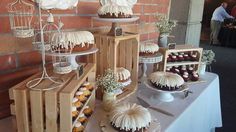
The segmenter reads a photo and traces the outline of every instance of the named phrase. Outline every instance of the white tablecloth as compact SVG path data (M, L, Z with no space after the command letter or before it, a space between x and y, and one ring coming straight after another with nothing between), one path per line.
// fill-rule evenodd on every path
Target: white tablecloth
M175 100L172 102L167 103L158 101L159 100L152 101L148 99L153 95L157 93L151 91L141 84L136 94L133 95L124 101L134 102L132 103L138 103L136 96L139 96L153 105L169 112L175 115L174 117L168 116L158 112L151 109L150 110L153 119L157 119L161 125L161 131L166 132L207 132L214 131L216 127L222 127L221 108L220 102L219 83L219 79L217 75L212 73L206 73L202 78L207 81L203 83L199 83L188 85L193 94L190 94L185 100L182 93L174 94ZM100 132L99 122L101 118L105 113L101 108L99 101L98 101L95 112L91 118L86 128L86 132Z

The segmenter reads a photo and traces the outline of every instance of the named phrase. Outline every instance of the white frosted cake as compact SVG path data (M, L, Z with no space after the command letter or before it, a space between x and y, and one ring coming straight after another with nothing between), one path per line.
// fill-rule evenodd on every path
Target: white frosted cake
M99 8L98 13L99 17L106 18L130 18L133 14L132 8L133 6L137 1L138 0L100 0L100 2L102 6Z
M52 37L52 47L51 45L52 50L57 51L70 51L75 52L84 51L88 50L92 48L94 43L94 37L92 33L87 31L77 31L75 32L69 32L55 33Z
M111 112L109 118L110 122L113 127L119 131L126 132L142 132L147 129L150 125L151 121L151 115L147 109L139 105L135 104L131 104L127 103L128 104L122 104L114 108Z
M153 73L149 76L149 78L150 82L158 89L169 91L173 91L178 89L184 84L184 80L183 79L180 75L168 72L155 72Z
M140 48L139 55L142 56L150 56L155 55L158 51L159 50L159 46L157 44L153 43L142 43L144 44L140 44Z
M116 70L116 75L119 83L120 81L124 87L125 86L126 86L130 84L131 82L131 78L130 80L131 75L130 71L122 67L118 67Z

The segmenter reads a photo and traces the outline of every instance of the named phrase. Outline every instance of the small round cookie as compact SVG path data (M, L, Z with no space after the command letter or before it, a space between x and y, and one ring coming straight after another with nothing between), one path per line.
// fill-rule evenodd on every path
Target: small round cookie
M76 99L77 97L79 101L83 103L85 103L87 99L87 98L84 94L83 92L79 91L77 92L76 92L75 96L76 94Z
M85 106L84 111L83 109L83 114L84 112L85 116L90 117L92 115L93 111L89 106Z

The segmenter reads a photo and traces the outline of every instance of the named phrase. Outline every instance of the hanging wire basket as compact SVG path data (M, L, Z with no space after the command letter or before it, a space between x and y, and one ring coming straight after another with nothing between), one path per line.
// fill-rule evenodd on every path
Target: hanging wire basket
M16 0L16 1L9 4L8 3L8 8L10 23L11 29L13 33L14 36L20 38L25 38L32 37L34 34L34 29L33 29L31 24L32 22L34 10L34 5L24 1L25 0Z

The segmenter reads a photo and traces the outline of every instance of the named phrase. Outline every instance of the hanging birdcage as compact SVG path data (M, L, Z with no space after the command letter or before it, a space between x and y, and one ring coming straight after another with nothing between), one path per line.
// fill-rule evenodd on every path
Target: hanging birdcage
M33 29L31 24L33 17L34 9L34 5L24 1L25 0L16 0L16 1L11 3L8 5L8 9L10 21L11 30L12 30L14 36L16 37L23 38L32 37L34 34L34 29Z
M72 52L69 50L64 50L59 47L55 47L55 46L60 45L62 45L58 43L63 43L63 41L61 39L61 32L59 28L56 24L52 23L49 23L45 25L43 29L44 29L44 44L45 50L46 52L50 52L50 55L52 55L53 67L55 73L62 74L66 74L71 72L72 70L72 68L67 55L70 54ZM65 53L66 55L64 55ZM51 50L48 50L49 49Z

